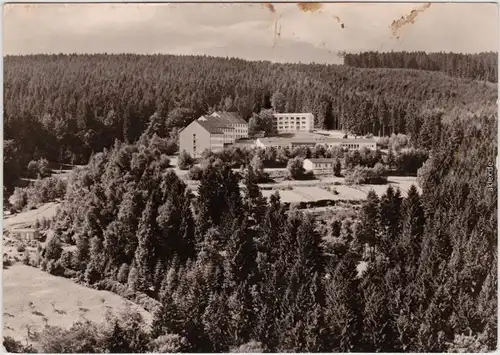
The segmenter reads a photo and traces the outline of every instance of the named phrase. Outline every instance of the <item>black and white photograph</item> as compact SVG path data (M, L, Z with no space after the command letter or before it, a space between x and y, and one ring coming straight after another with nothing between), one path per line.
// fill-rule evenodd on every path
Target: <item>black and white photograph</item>
M2 339L4 352L19 353L475 353L496 352L498 341L498 60L500 7L495 3L285 2L4 3L2 23L3 78L2 131L3 140Z

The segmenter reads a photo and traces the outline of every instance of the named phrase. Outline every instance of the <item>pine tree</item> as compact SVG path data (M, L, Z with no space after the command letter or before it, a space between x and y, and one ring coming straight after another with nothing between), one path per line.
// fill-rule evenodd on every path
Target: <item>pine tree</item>
M363 302L364 306L363 313L363 339L364 351L371 352L389 352L400 351L397 345L397 332L395 322L391 310L389 306L391 302L391 294L395 294L399 291L391 288L387 290L386 283L383 279L384 274L386 271L383 267L378 266L370 266L364 276L364 280L361 286L363 290Z
M256 267L256 253L252 230L248 229L246 220L237 219L234 223L235 225L235 230L229 241L226 249L225 268L226 276L225 276L227 288L231 291L247 280L251 280Z
M186 191L182 202L181 219L179 229L179 249L175 251L181 262L185 262L189 259L194 259L196 252L196 244L194 223L192 210L191 205L191 191Z
M106 262L103 251L104 250L102 240L98 237L100 236L95 236L91 239L90 254L90 261L94 266L97 272L102 276Z
M171 333L174 334L183 334L183 326L184 324L178 306L175 301L170 294L165 294L160 298L161 305L155 312L153 317L151 334L154 339L162 335Z
M254 226L260 226L264 219L266 209L267 201L263 196L257 184L255 175L251 169L247 169L244 178L244 189L245 195L243 203L248 211L249 215L253 222Z
M255 315L252 308L253 302L249 283L245 280L235 287L234 290L227 300L227 305L230 317L228 327L230 338L232 341L232 345L239 345L248 341L254 333L255 321Z
M227 299L223 293L221 295L213 293L209 297L207 306L202 317L204 331L210 340L212 346L213 352L228 352L230 345L234 344L234 339L229 329L230 315L229 317Z
M153 270L155 263L154 253L155 231L155 226L156 222L153 198L150 197L140 220L137 233L138 245L135 254L135 260L138 276L138 281L137 290L148 290L152 283Z
M284 95L281 92L277 91L272 95L271 100L271 104L273 108L276 113L283 113L286 105L286 99Z
M340 352L352 352L361 350L362 335L363 330L362 325L362 311L363 307L359 294L359 282L357 278L357 271L355 262L347 255L335 268L332 264L329 268L329 278L326 282L326 308L325 319L329 329L329 349Z
M417 265L421 249L422 237L424 230L425 218L423 209L418 192L415 186L413 184L408 192L407 198L403 202L402 230L401 234L402 238L401 242L404 249L400 258L401 262L411 265Z
M126 338L126 334L119 324L117 319L113 324L113 328L106 340L106 350L112 353L128 353L133 352Z
M398 241L397 239L400 228L401 218L401 212L402 200L399 189L395 192L391 185L389 186L385 194L381 197L379 207L379 229L381 236L380 242L382 249L387 256L391 255L394 251L395 246Z
M132 143L133 141L132 123L132 119L131 114L128 109L127 109L124 115L123 120L123 138L126 143Z

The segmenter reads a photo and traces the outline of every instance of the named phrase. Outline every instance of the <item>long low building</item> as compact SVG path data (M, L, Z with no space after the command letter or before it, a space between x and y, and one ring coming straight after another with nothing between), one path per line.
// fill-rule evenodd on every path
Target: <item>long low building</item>
M376 149L376 141L373 139L359 138L361 139L344 139L329 137L302 137L304 138L296 137L268 137L264 138L258 138L256 141L256 146L261 148L272 147L279 149L286 149L284 148L293 149L299 147L306 147L311 148L322 145L326 148L340 147L349 150L357 150L365 148L372 149Z
M305 159L303 162L303 166L306 171L312 171L316 174L321 173L333 173L334 167L337 161L336 159L328 158L308 158L310 159Z

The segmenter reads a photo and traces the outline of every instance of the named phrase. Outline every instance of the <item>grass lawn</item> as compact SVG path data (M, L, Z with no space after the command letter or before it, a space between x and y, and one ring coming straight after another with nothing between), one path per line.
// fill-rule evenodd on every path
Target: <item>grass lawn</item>
M58 208L60 204L59 202L50 202L42 205L35 209L19 213L9 216L4 217L3 222L3 229L21 228L28 227L34 224L37 219L41 219L43 218L50 219L55 215Z
M116 312L128 306L132 309L137 309L149 325L153 317L141 307L110 292L91 289L75 283L68 279L51 275L36 268L17 263L3 270L3 334L24 341L27 335L27 326L31 332L38 332L42 330L45 324L65 327L69 327L76 321L82 318L97 322L102 322L107 312Z

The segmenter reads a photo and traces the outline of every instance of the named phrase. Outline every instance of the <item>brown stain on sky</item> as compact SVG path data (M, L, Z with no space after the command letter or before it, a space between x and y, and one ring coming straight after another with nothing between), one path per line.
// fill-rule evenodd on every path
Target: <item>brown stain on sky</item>
M277 13L276 12L274 5L271 3L265 3L261 5L267 8L267 9L273 13Z
M310 2L306 3L297 3L297 5L302 12L321 12L323 4L321 3L315 3ZM340 25L341 28L344 29L345 25L338 16L333 16L337 21Z
M413 9L409 14L405 16L401 16L401 18L393 21L390 27L392 31L393 35L399 38L398 31L400 29L406 25L409 24L414 24L419 13L423 12L428 9L431 5L431 3L426 3L416 9Z
M333 16L337 21L340 25L343 30L345 28L345 24L343 23L339 17L340 16Z
M310 2L306 3L297 3L297 5L301 11L306 12L315 12L321 9L322 5L321 3L317 3Z
M297 3L298 8L303 12L310 12L312 13L317 12L321 12L323 4L319 3L307 2L309 3ZM281 24L278 23L281 18L281 14L275 18L274 23L274 34L273 43L272 47L274 48L281 37ZM276 9L272 3L264 3L260 5L267 9L276 16ZM333 16L342 29L344 29L345 25L342 21L338 16ZM327 44L323 41L322 45L324 46Z
M275 47L279 39L281 39L281 24L278 26L279 21L281 17L281 14L274 22L274 31L273 48Z

